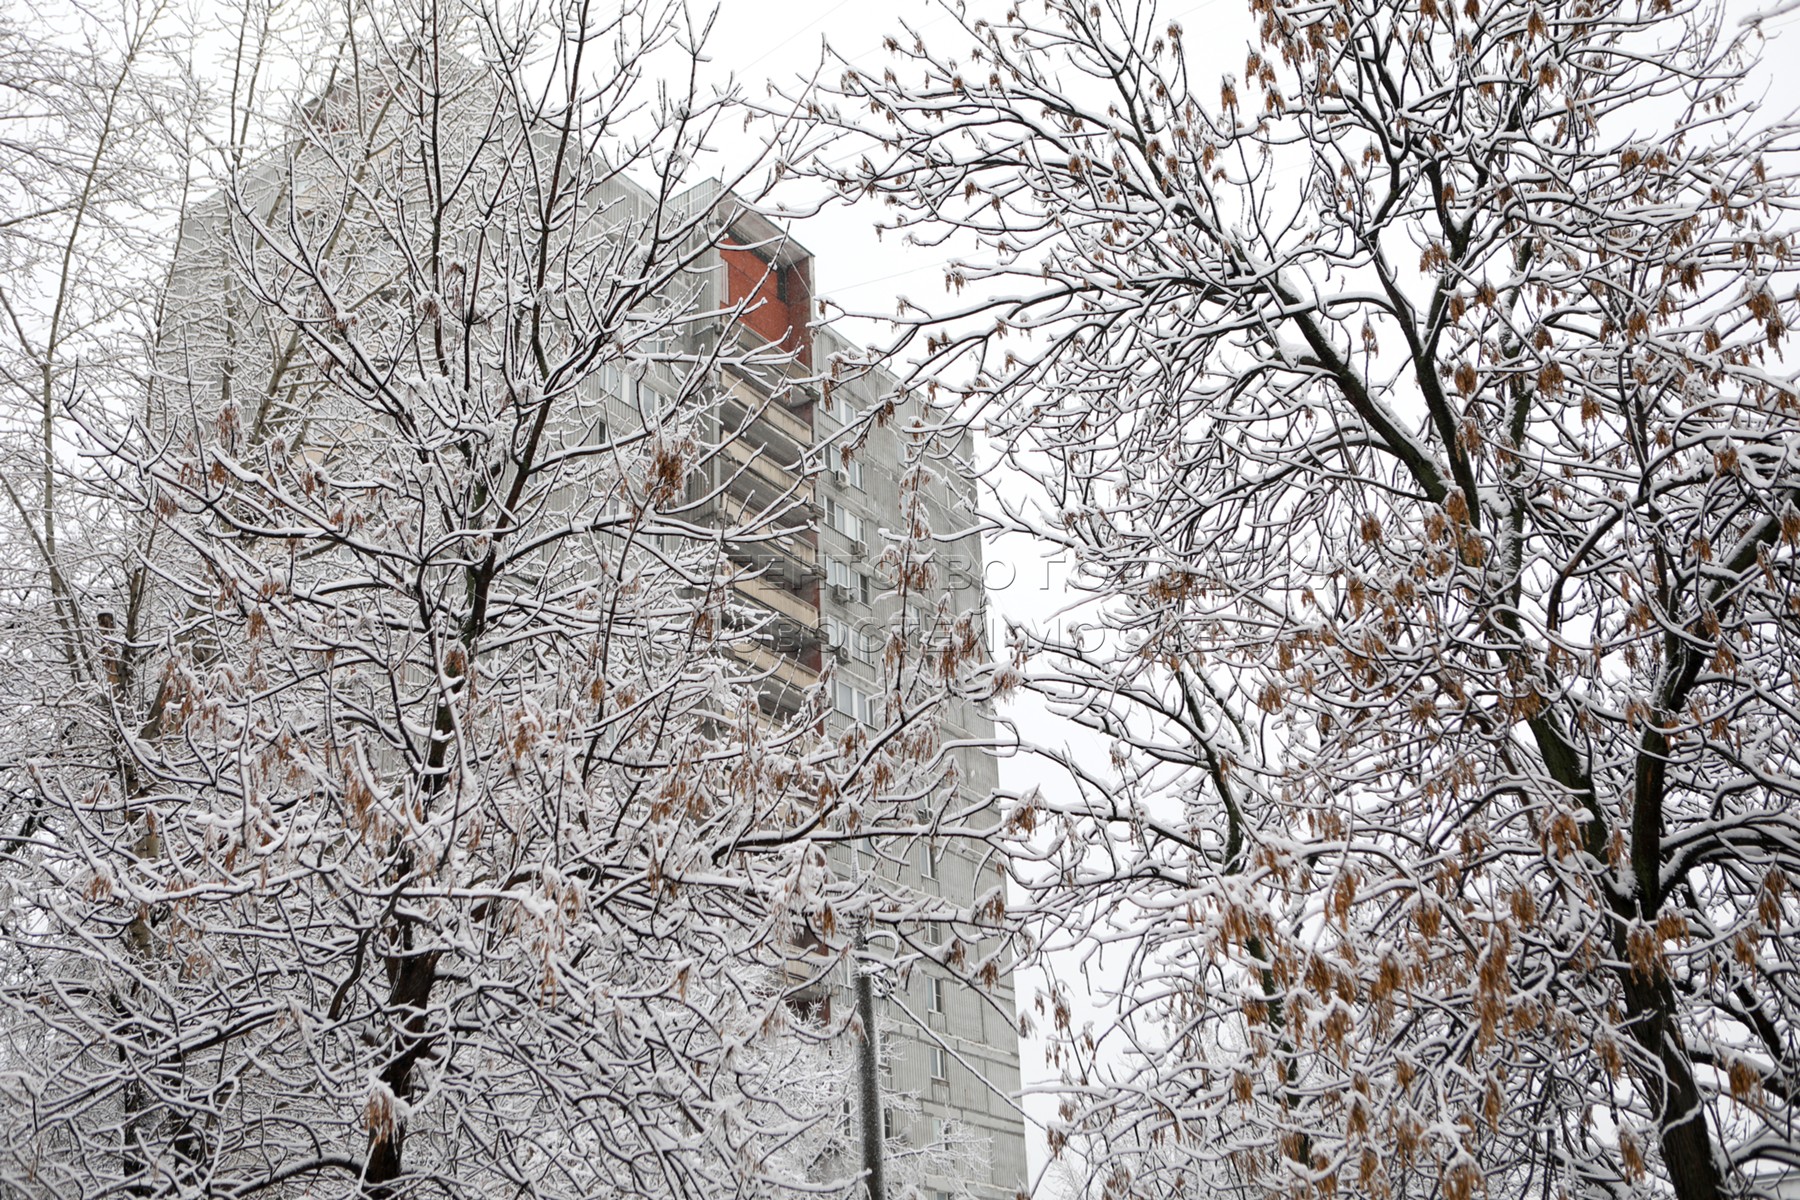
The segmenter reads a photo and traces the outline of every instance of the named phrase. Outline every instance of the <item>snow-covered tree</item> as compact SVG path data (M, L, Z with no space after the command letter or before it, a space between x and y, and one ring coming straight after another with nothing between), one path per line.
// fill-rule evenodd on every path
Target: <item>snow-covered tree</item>
M1143 0L953 6L951 28L893 39L887 68L848 69L832 118L843 134L820 169L848 195L886 200L890 224L952 252L950 310L901 317L919 371L959 386L1011 468L995 491L1003 523L1067 551L1072 604L1058 625L1021 632L1010 671L1096 735L1099 753L1063 754L1066 783L1018 801L1020 877L1058 942L1116 946L1117 1008L1091 1029L1072 994L1045 998L1069 1083L1057 1141L1076 1139L1098 1194L1175 1197L1202 1188L1245 1194L1679 1196L1765 1195L1798 1166L1800 767L1799 395L1786 353L1794 320L1795 125L1759 110L1747 82L1761 42L1712 4L1677 0L1255 0L1242 76L1197 77L1198 35Z
M172 253L156 231L171 224L186 192L183 159L195 130L183 115L195 101L176 60L184 43L166 6L17 8L0 17L0 513L0 669L7 836L27 836L34 827L29 760L52 745L69 754L107 760L118 748L111 701L131 665L119 658L120 624L135 620L146 580L136 546L141 529L84 483L69 428L74 414L143 409L149 384L147 347L155 340Z
M14 6L0 22L0 512L0 848L0 1103L11 1122L43 1099L34 1065L65 1064L37 1018L56 993L44 989L35 952L46 929L42 901L70 891L75 879L41 857L70 797L129 767L132 730L122 724L140 662L131 645L146 613L148 526L85 469L78 426L114 413L143 412L152 383L150 364L173 254L167 238L184 198L196 98L180 66L187 44L176 12L152 5ZM0 1158L0 1187L30 1179L56 1151L27 1118L7 1126Z
M80 729L47 717L41 696L14 689L0 952L0 1188L19 1195L742 1196L854 1188L841 1043L855 1016L803 1020L796 1007L866 941L953 954L981 925L968 902L915 896L882 870L850 871L830 847L855 842L868 863L906 857L921 828L979 836L976 798L946 810L948 761L914 709L840 743L828 739L821 691L764 704L780 675L769 622L738 590L811 520L802 482L746 505L728 485L743 470L717 420L722 391L745 383L781 400L797 372L791 350L738 335L732 311L701 305L701 274L767 160L755 154L718 188L708 150L744 126L735 96L698 83L705 28L675 5L419 3L243 7L213 153L218 185L166 225L172 249L138 364L144 395L41 408L61 443L30 452L108 508L90 531L129 575L128 604L96 615L87 660L7 664L84 714ZM62 582L43 568L19 594L57 620L111 580L89 560ZM804 482L813 460L781 464Z

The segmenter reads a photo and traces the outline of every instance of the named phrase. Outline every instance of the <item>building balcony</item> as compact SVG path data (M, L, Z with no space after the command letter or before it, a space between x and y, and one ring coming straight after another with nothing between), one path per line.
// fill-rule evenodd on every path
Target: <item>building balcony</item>
M819 577L819 554L816 535L810 531L797 530L760 538L727 541L727 554L733 562L750 569L766 571L769 575L781 577L775 581L792 591Z
M797 461L813 444L814 430L804 411L796 411L780 401L765 397L756 385L727 374L719 405L722 436L741 436L760 446L777 450L786 461Z
M819 671L796 658L778 655L755 642L743 641L730 644L730 650L734 657L752 670L800 691L818 685Z
M767 489L773 489L767 498L772 500L780 496L791 496L805 503L812 502L813 489L812 480L794 472L789 465L784 465L766 448L753 445L746 438L731 436L724 439L720 448L721 455L728 463L720 469L729 471L740 481L747 475L755 480L750 489L760 495ZM745 489L734 487L733 492Z
M819 612L816 604L807 599L805 595L772 582L765 576L744 577L733 585L735 591L744 598L760 605L809 629L816 631L819 625Z

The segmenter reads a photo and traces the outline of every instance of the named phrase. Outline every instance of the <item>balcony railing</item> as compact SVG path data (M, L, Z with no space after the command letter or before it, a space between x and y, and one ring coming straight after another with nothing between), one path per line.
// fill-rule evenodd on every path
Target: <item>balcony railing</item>
M746 598L759 604L808 628L816 630L819 624L819 609L797 592L773 583L766 576L745 577L734 585L736 591Z
M745 641L731 644L730 649L734 656L753 670L767 675L797 689L811 688L818 683L819 672L792 657L779 656L753 642Z
M730 425L759 444L765 444L758 435L770 431L781 434L797 451L811 446L814 434L811 423L801 414L791 410L780 402L764 398L754 385L744 380L727 378L725 394L721 397L721 425Z
M776 489L778 494L790 494L809 503L813 494L812 481L794 473L786 467L779 464L766 449L752 445L748 440L740 437L732 437L725 440L721 448L723 456L737 467L746 470L766 484Z

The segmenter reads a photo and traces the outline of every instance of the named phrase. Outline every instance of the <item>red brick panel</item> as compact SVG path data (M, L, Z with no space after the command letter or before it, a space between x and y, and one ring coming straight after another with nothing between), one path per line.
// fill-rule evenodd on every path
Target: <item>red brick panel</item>
M776 267L751 250L721 247L720 253L727 270L727 300L731 305L744 304L743 326L758 336L787 350L798 351L802 363L810 364L810 348L806 327L810 296L804 268L800 266Z

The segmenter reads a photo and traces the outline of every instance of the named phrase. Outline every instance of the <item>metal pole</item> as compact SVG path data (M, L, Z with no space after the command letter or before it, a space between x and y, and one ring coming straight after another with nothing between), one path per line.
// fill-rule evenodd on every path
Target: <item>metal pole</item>
M865 933L859 928L855 944L856 953L853 959L855 1000L862 1033L857 1060L861 1127L861 1147L863 1172L868 1200L886 1200L884 1161L885 1120L882 1106L879 1074L879 1051L872 981L862 962L867 945Z

